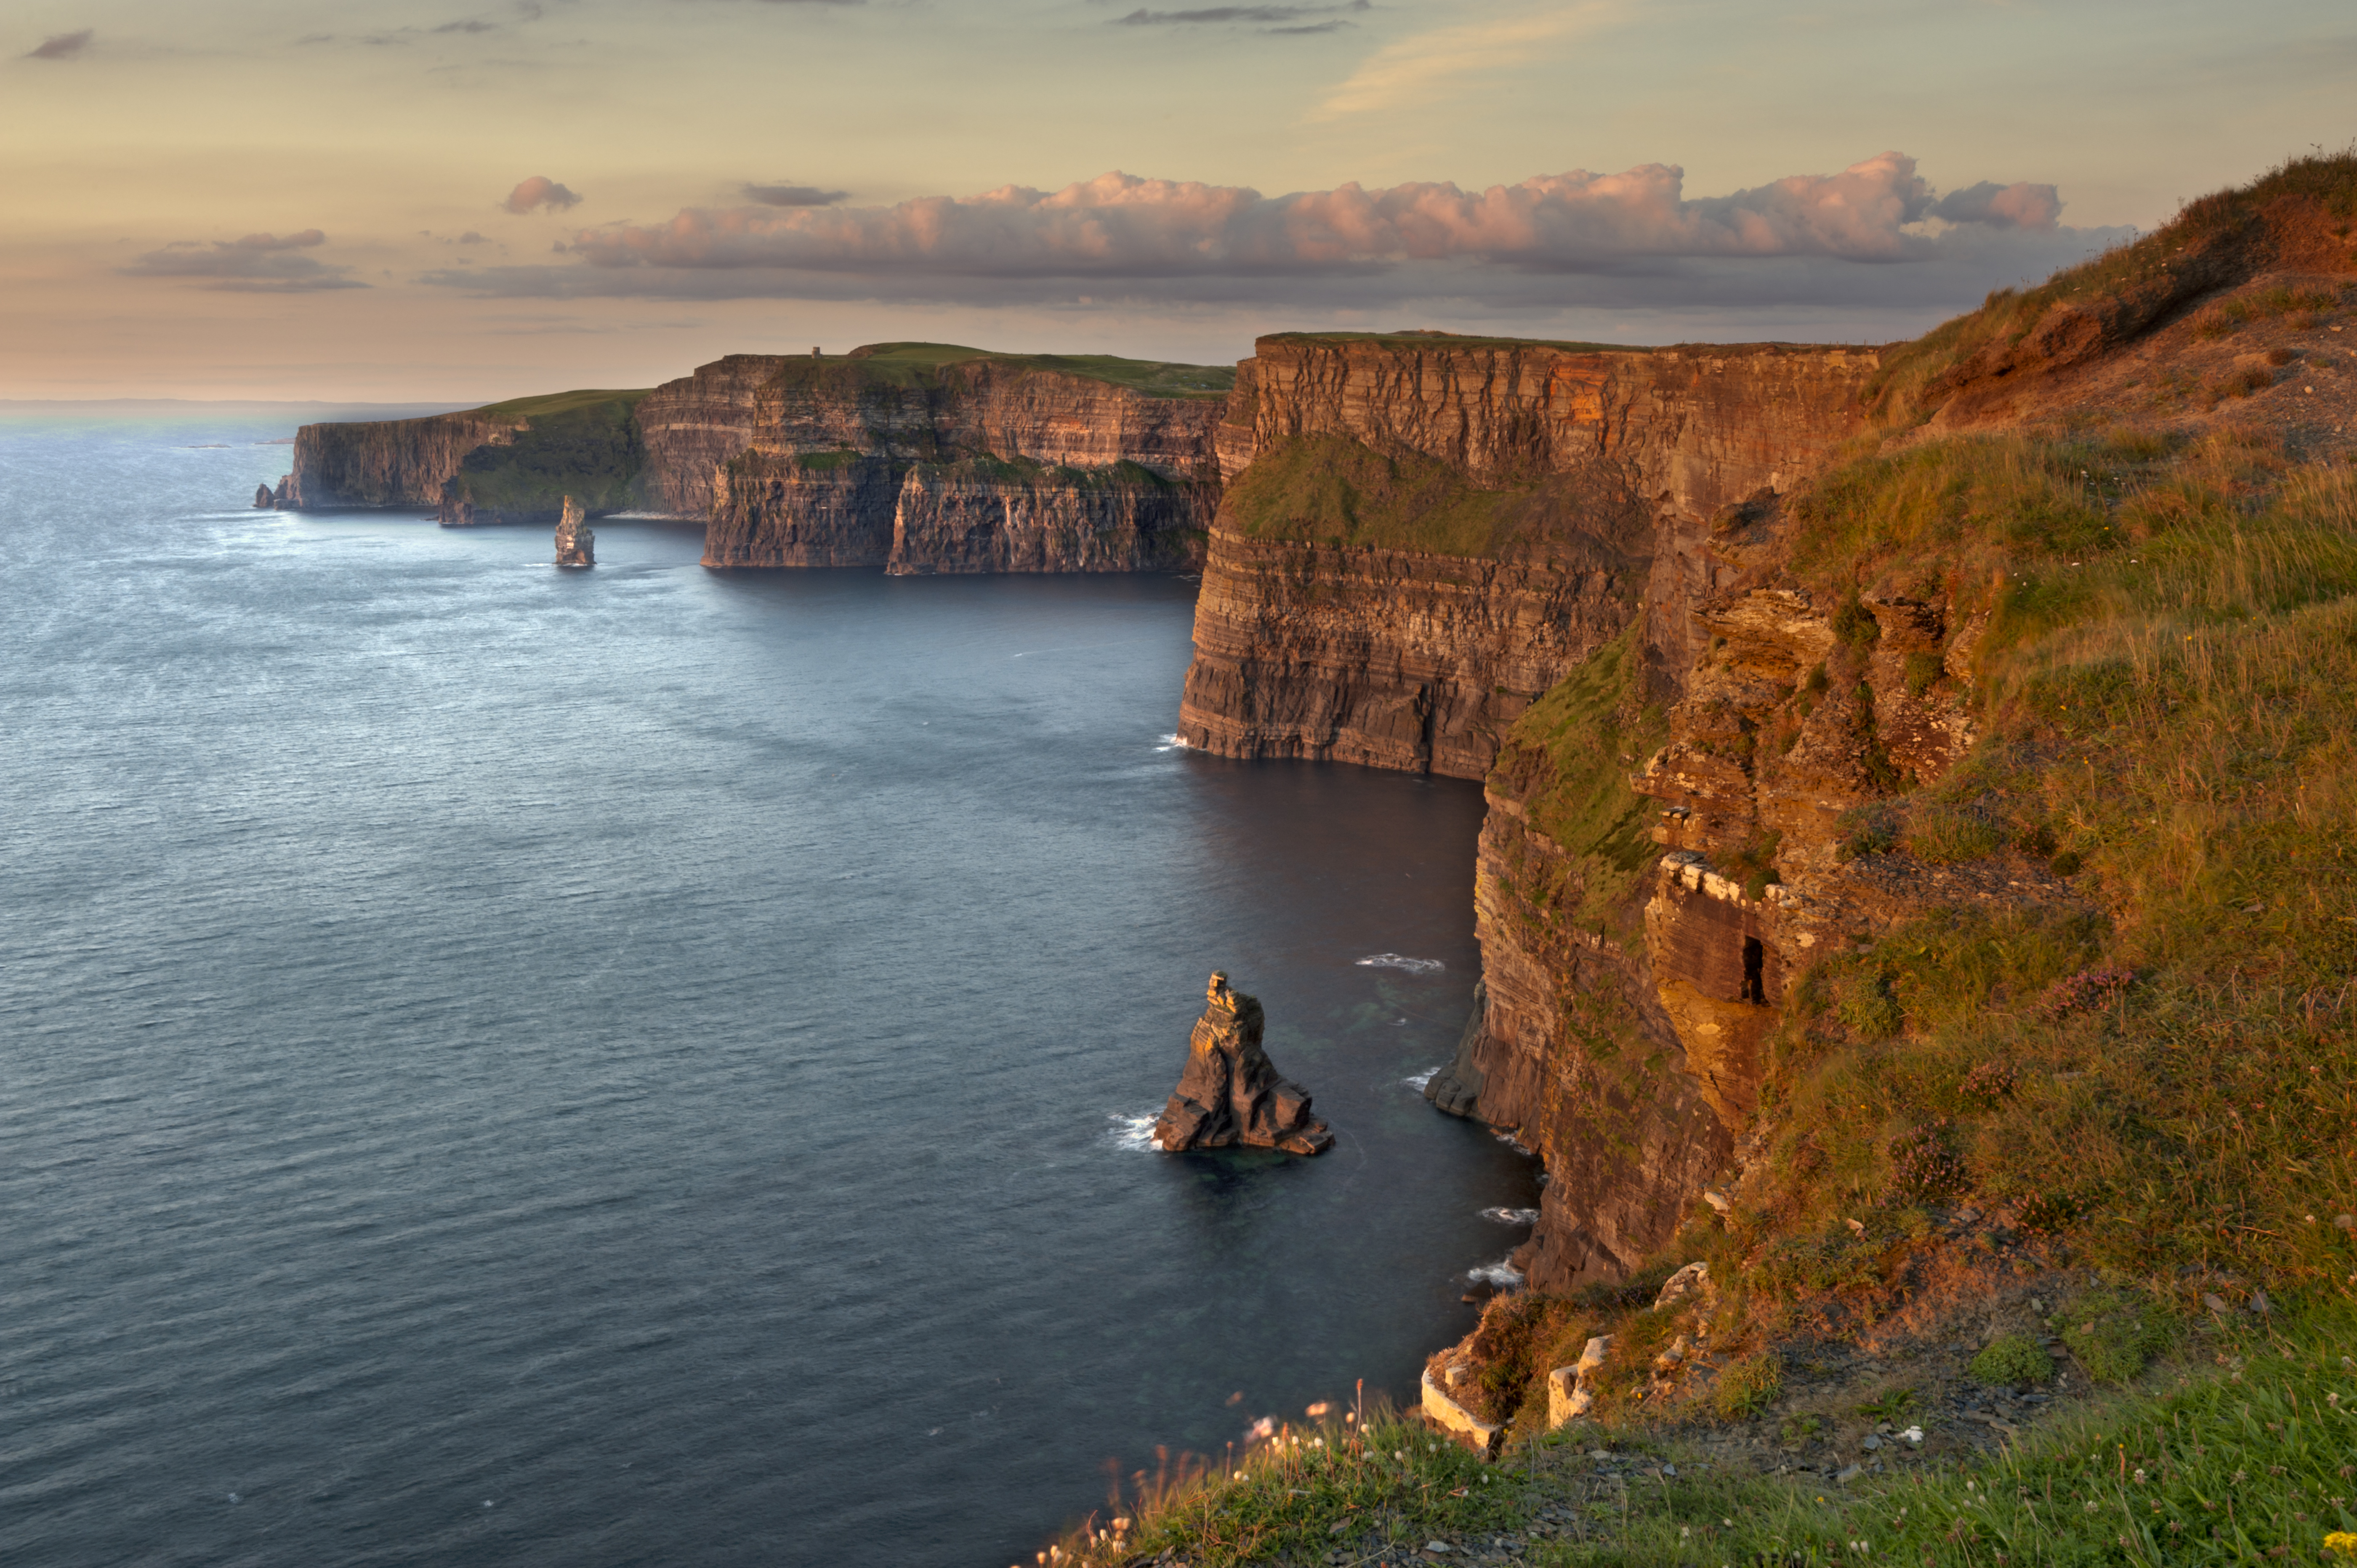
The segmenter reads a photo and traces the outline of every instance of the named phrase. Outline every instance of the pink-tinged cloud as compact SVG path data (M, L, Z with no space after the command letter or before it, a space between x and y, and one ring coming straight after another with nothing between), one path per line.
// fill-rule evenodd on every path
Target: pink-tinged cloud
M562 184L551 180L544 176L533 176L513 188L503 204L508 212L523 215L540 208L560 210L577 205L583 199Z
M1933 206L1932 215L1952 222L1980 222L1997 228L2050 230L2055 227L2062 205L2054 185L2019 183L1999 186L1992 182L1983 182L1949 194Z
M588 263L598 267L779 268L814 272L884 271L984 277L1145 277L1297 274L1407 263L1483 262L1539 270L1581 270L1647 258L1824 257L1891 263L1931 255L1938 242L1921 225L1927 217L2006 228L2052 229L2061 205L2051 186L1976 186L1943 206L1910 158L1893 151L1828 176L1796 176L1724 197L1687 199L1679 167L1648 164L1614 176L1575 171L1469 193L1452 183L1414 183L1371 190L1357 185L1267 199L1254 189L1108 174L1051 193L1013 185L969 198L924 198L888 208L687 209L662 225L618 224L582 231L572 243Z

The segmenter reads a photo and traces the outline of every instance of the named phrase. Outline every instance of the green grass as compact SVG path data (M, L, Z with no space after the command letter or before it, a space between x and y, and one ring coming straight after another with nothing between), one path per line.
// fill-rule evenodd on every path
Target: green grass
M2227 434L2182 444L2104 445L2028 436L1942 442L1852 462L1802 502L1802 562L1823 591L1931 589L1950 598L1952 621L1986 613L1973 685L1981 745L1937 790L1856 811L1846 831L1852 851L1971 861L2015 845L2068 874L2087 908L2072 917L1932 911L1790 990L1771 1073L1776 1146L1849 1172L1846 1189L1777 1157L1767 1205L1803 1231L1843 1204L1875 1200L1891 1140L1941 1113L1983 1199L2044 1217L2076 1254L2139 1277L2213 1266L2346 1289L2357 1273L2357 1246L2330 1219L2357 1208L2357 476L2335 459L2298 463L2263 438ZM2136 983L2064 1016L2036 1005L2045 986L2099 964L2132 972ZM1978 1063L2011 1063L2021 1087L1996 1101L1964 1103L1952 1090Z
M471 499L479 511L555 512L566 494L575 495L590 512L627 509L640 500L639 478L645 462L630 397L617 395L530 412L531 425L509 444L483 446L467 455L445 491ZM590 394L564 394L568 400Z
M900 388L937 385L942 369L983 360L1024 370L1074 375L1164 397L1205 400L1223 399L1234 383L1235 368L1141 360L1102 355L1015 354L946 344L918 342L893 342L863 346L844 356L813 360L788 358L780 372L783 379L807 379Z
M1327 332L1286 332L1265 335L1259 341L1280 342L1300 341L1344 343L1370 343L1396 348L1433 348L1454 351L1467 349L1546 349L1579 352L1651 352L1650 347L1641 345L1463 335L1435 331L1372 332L1330 331Z
M1119 1552L1109 1541L1092 1545L1076 1532L1066 1550L1104 1563L1178 1546L1200 1568L1222 1568L1375 1541L1421 1543L1434 1533L1498 1528L1516 1518L1517 1490L1501 1472L1413 1421L1383 1410L1371 1415L1362 1433L1340 1419L1284 1432L1278 1439L1214 1468L1197 1464L1157 1479L1135 1476L1127 1511L1111 1517L1135 1519Z
M2319 1307L2276 1326L2244 1318L2206 1333L2194 1351L2127 1390L2071 1408L1984 1459L1905 1461L1846 1485L1703 1471L1674 1439L1587 1424L1517 1445L1490 1469L1413 1427L1383 1421L1361 1445L1263 1448L1231 1469L1193 1471L1134 1502L1121 1546L1070 1534L1061 1550L1091 1566L1174 1548L1205 1568L1275 1561L1315 1562L1339 1544L1359 1561L1376 1541L1412 1545L1514 1530L1536 1568L1750 1563L1798 1568L1884 1562L1956 1567L2318 1563L2329 1535L2357 1530L2357 1316L2345 1307ZM1635 1458L1674 1460L1678 1478L1641 1474L1605 1490L1585 1484L1589 1447L1615 1452L1625 1475ZM1542 1513L1552 1520L1577 1513L1590 1539L1568 1540L1528 1529ZM1895 1423L1938 1421L1900 1409Z
M1585 930L1607 920L1627 902L1627 894L1660 853L1649 835L1655 803L1631 788L1630 773L1667 739L1669 725L1662 709L1641 698L1641 620L1632 624L1526 710L1507 737L1491 777L1492 789L1521 794L1534 826L1566 852L1576 886L1547 892L1535 900L1554 907L1558 921Z
M619 390L584 390L519 397L469 411L478 415L532 419L602 408L617 403L631 408L653 389Z
M1968 1367L1969 1375L1978 1382L1994 1386L2042 1385L2051 1381L2055 1373L2054 1360L2037 1340L2024 1335L2011 1334L1998 1336L1974 1357Z
M1466 557L1496 555L1511 536L1513 492L1481 489L1450 465L1417 453L1389 456L1342 435L1315 435L1283 438L1262 450L1249 467L1230 483L1222 506L1229 525L1248 537L1319 542L1345 548L1375 547Z

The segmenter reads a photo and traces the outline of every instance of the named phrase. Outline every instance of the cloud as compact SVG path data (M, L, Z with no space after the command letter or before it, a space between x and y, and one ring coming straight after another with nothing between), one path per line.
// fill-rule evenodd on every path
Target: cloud
M475 19L467 19L442 24L428 30L435 34L479 34L497 30L495 24Z
M749 200L766 206L790 208L824 207L845 201L850 193L841 190L828 191L818 188L787 183L767 184L747 183L742 188L743 194Z
M519 183L505 199L504 207L510 213L523 214L542 207L560 210L577 205L584 198L544 176L533 176Z
M590 265L921 273L981 276L1148 277L1216 274L1316 274L1408 263L1466 261L1550 271L1591 270L1652 257L1820 255L1855 261L1900 261L1927 254L1940 241L1920 227L1939 203L1910 156L1890 151L1831 176L1797 176L1720 198L1686 199L1680 168L1654 164L1608 176L1577 170L1469 192L1448 181L1370 189L1353 184L1269 199L1250 188L1146 178L1114 171L1052 193L1012 185L966 199L923 198L888 208L686 209L664 224L619 223L580 231L572 244ZM2060 208L2050 187L2021 187L1957 204L1950 222L2050 229ZM2009 198L2014 192L2044 192L2049 205Z
M2054 185L2020 182L2003 186L1986 181L1949 194L1931 208L1932 215L1954 223L1977 222L1998 228L2049 229L2054 227L2062 205Z
M1342 4L1297 4L1218 6L1178 10L1155 10L1142 7L1110 20L1110 25L1134 27L1206 25L1266 25L1271 31L1286 34L1329 32L1346 25L1339 17L1309 24L1305 19L1340 12L1359 13L1372 9L1372 0L1349 0Z
M455 242L460 245L476 245L489 242L484 235L471 230L462 233Z
M1605 0L1591 0L1587 4L1558 7L1540 14L1447 27L1397 40L1376 52L1310 112L1310 119L1328 120L1358 113L1386 111L1430 99L1448 79L1527 64L1533 46L1592 29L1616 18L1618 7Z
M51 36L22 57L26 59L55 60L73 58L87 49L94 38L94 29L85 28L74 32Z
M1248 188L1109 174L1050 193L1015 185L964 199L927 198L889 207L688 208L665 223L598 225L571 235L565 263L430 274L423 281L494 295L544 297L760 298L936 300L988 306L1076 299L1384 311L1420 300L1473 301L1483 310L1708 306L1795 301L1834 311L1875 301L1895 310L1976 297L1993 285L2039 277L2118 236L2059 227L2060 201L2050 186L1973 186L1945 204L1905 154L1887 153L1833 175L1801 175L1724 196L1688 198L1678 168L1652 164L1607 177L1577 170L1472 192L1442 181L1371 189L1353 185L1271 198Z
M262 231L206 245L184 241L139 256L120 271L130 276L191 279L199 286L218 291L268 293L307 293L371 286L349 277L350 268L323 263L297 252L322 245L327 238L320 230L313 229L280 235Z
M232 242L215 242L216 245L225 249L259 252L276 252L316 247L324 243L326 238L322 231L315 228L281 236L264 232L249 234Z

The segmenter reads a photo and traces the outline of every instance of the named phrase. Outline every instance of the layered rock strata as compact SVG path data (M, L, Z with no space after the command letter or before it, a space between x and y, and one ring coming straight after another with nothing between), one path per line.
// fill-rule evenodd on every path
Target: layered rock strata
M553 522L568 490L592 517L630 508L707 524L706 564L724 567L865 566L909 573L1166 571L1199 566L1219 490L1222 452L1233 455L1225 370L1112 360L1000 355L936 345L885 343L834 358L732 355L648 392L572 392L420 420L304 426L297 438L293 469L265 503L288 507L431 507L445 526Z
M527 420L473 412L382 422L309 424L298 428L290 469L274 493L273 503L282 509L388 508L393 507L438 508L446 487L468 455L487 445L504 444L530 424Z
M1208 986L1206 1007L1191 1032L1188 1059L1179 1081L1153 1129L1154 1146L1168 1153L1246 1144L1312 1156L1332 1146L1331 1130L1311 1114L1311 1095L1279 1074L1262 1046L1265 1015L1258 999L1232 990L1225 972L1214 972Z
M720 567L877 564L897 574L1168 570L1198 564L1218 493L1217 427L1225 404L1217 395L1163 395L1026 361L979 357L943 363L909 362L891 347L835 360L727 361L697 373L702 408L747 400L745 445L713 471L705 564ZM649 444L667 475L684 467L687 437L654 431L683 403L664 388L649 400ZM694 435L707 452L718 439L716 416ZM684 478L659 480L690 500Z
M1714 587L1701 545L1708 520L1733 501L1790 485L1863 423L1862 391L1878 360L1871 351L1755 346L1620 351L1432 336L1358 338L1287 335L1260 339L1216 435L1223 465L1248 456L1214 525L1178 732L1191 745L1222 756L1330 757L1480 778L1521 711L1647 607L1652 681L1664 691L1693 660L1695 634L1682 607ZM1336 436L1379 456L1445 464L1476 490L1455 505L1483 505L1501 521L1484 549L1338 547L1306 519L1289 527L1282 508L1246 520L1232 498L1294 442Z
M587 524L585 510L575 497L567 495L563 498L562 515L554 532L555 564L566 567L589 567L595 565L594 533Z

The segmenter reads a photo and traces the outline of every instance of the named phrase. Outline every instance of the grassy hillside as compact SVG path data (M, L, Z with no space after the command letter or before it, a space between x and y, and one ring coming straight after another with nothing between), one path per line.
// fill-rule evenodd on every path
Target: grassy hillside
M2032 334L2050 323L2053 350L2065 352L2075 338L2091 346L2122 342L2188 308L2205 294L2241 283L2271 267L2331 272L2357 272L2357 152L2290 159L2252 184L2214 193L2187 205L2160 230L2061 272L2032 289L1996 289L1980 307L1886 355L1867 396L1886 421L1905 426L1927 418L1955 389L1952 381L1978 358L1994 366L2009 349L2033 367L2040 357ZM2066 316L2083 331L2064 333Z
M565 494L573 494L593 513L630 508L640 501L639 480L645 458L632 409L644 392L576 392L512 401L484 411L530 418L531 427L517 434L511 444L484 446L468 454L450 483L455 494L470 499L479 510L506 513L557 512Z
M1344 547L1376 547L1473 557L1497 554L1510 523L1510 493L1476 487L1452 466L1417 454L1387 456L1343 435L1317 435L1286 437L1265 449L1229 486L1222 507L1228 525L1249 537L1311 541Z
M985 360L1011 367L1074 375L1164 397L1211 400L1224 398L1234 382L1235 368L1141 360L1102 355L1011 354L952 345L919 342L895 342L863 346L842 357L788 361L785 372L823 375L855 366L857 378L888 387L929 384L945 366Z

